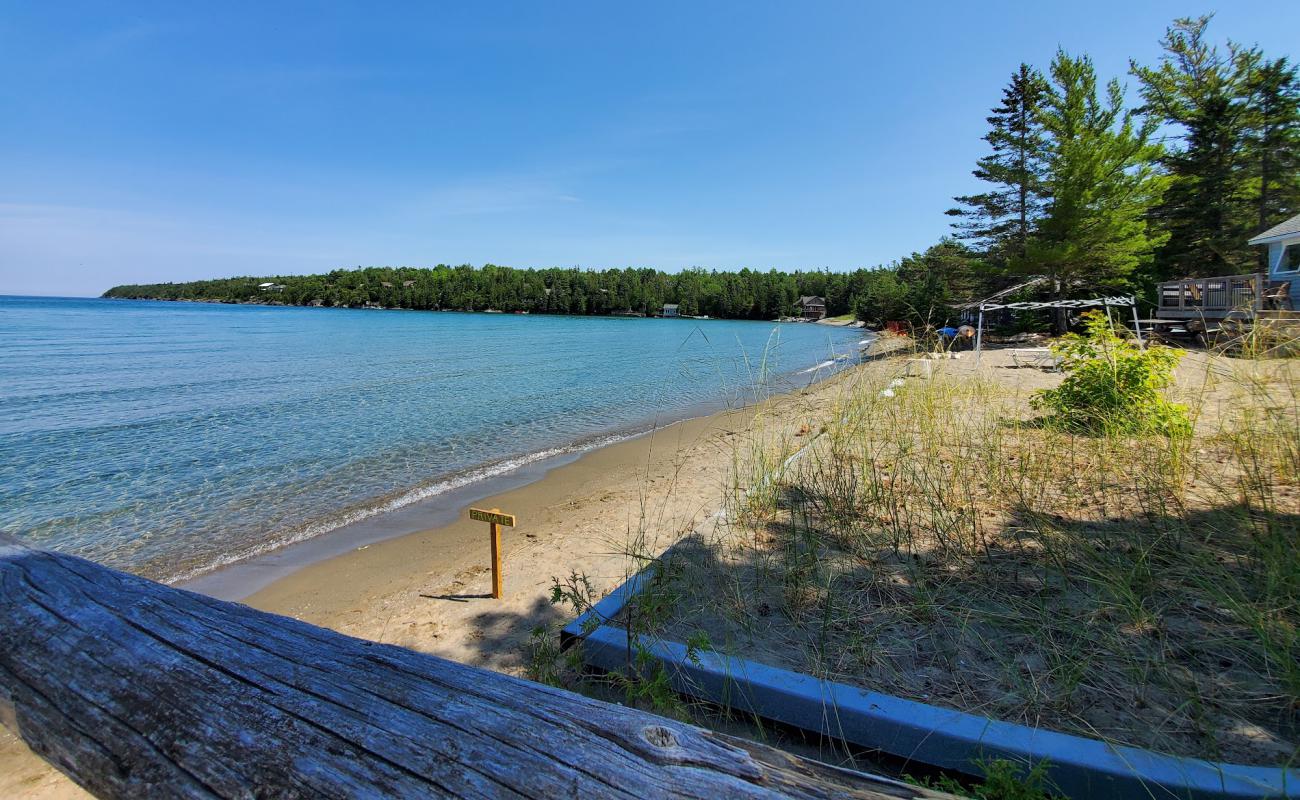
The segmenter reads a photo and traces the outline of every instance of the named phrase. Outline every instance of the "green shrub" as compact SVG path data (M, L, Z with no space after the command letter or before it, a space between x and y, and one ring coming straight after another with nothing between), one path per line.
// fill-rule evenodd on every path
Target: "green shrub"
M1050 796L1051 785L1047 775L1049 764L1045 759L1028 770L1014 762L1002 758L989 761L976 762L983 776L983 780L969 786L949 776L942 776L933 780L918 780L907 778L908 782L950 793L958 797L980 800L1047 800Z
M1068 334L1052 346L1053 353L1062 359L1061 367L1068 375L1059 387L1038 392L1032 400L1034 407L1051 412L1047 422L1074 432L1093 434L1132 434L1155 433L1170 435L1188 435L1192 431L1185 407L1165 399L1163 392L1172 382L1174 370L1181 356L1179 352L1154 344L1145 349L1117 335L1104 315L1097 311L1085 315L1085 335Z

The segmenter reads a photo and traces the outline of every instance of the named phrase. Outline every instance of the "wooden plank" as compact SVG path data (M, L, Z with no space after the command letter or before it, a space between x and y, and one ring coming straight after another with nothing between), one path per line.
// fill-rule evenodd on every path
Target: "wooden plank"
M175 589L75 558L0 541L0 719L41 756L98 797L537 797L940 798L938 793L792 756L774 749L546 686L386 645L359 640L301 622Z

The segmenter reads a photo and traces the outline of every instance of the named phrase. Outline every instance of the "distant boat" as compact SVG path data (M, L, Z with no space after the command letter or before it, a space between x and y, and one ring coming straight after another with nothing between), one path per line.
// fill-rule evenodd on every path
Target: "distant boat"
M482 313L494 314L498 314L505 313L500 310L492 309L485 309Z

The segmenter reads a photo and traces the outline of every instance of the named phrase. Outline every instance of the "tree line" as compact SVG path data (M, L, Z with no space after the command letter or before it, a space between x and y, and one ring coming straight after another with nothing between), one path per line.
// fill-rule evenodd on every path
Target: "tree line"
M106 297L229 302L280 302L284 304L357 307L372 306L429 310L499 311L591 315L623 313L660 314L665 304L677 304L682 315L748 319L770 319L796 313L797 298L807 295L824 297L830 315L850 314L865 285L877 279L868 269L853 272L749 270L726 272L691 269L672 274L649 268L590 270L574 268L521 269L492 265L482 267L441 265L431 268L399 267L362 267L336 270L323 275L230 278L180 283L117 286L105 293Z
M674 274L647 268L592 270L573 268L520 269L501 266L361 267L305 276L252 276L173 283L120 285L102 295L111 298L354 307L604 315L623 313L658 314L666 304L677 304L679 315L766 320L799 314L798 299L806 295L824 298L829 316L853 314L867 321L910 320L919 325L935 322L934 312L970 292L973 284L963 279L977 259L969 247L948 238L936 246L887 267L840 272L825 270L785 272L743 269L731 272L691 268Z
M580 314L658 313L664 304L677 304L682 315L767 320L796 313L796 300L805 294L825 297L830 316L852 313L867 322L905 321L915 325L935 325L954 320L954 304L1014 285L1030 275L1050 278L1035 291L1057 297L1101 291L1135 291L1152 299L1156 282L1174 277L1240 273L1262 268L1263 252L1246 244L1250 236L1300 212L1300 78L1290 61L1231 41L1220 47L1208 38L1209 17L1176 20L1161 40L1163 53L1153 66L1129 62L1136 89L1132 104L1118 78L1102 81L1089 57L1059 50L1046 71L1021 63L988 118L987 151L972 173L986 186L982 192L955 198L954 237L888 265L849 272L691 269L672 274L653 269L514 269L506 267L360 268L309 276L251 277L181 283L114 287L104 296L219 301ZM267 281L284 287L270 293L258 287Z

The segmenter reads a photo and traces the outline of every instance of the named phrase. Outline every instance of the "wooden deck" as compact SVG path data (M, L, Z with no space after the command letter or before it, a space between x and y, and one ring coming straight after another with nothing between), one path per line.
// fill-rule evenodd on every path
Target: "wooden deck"
M1159 283L1159 297L1156 317L1163 319L1173 319L1219 321L1229 319L1253 320L1265 310L1290 310L1290 301L1284 290L1288 284L1282 282L1270 281L1265 273L1248 274L1205 278L1193 278Z
M161 585L77 558L28 548L0 537L0 719L42 757L98 798L326 797L625 798L947 798L941 793L796 757L770 747L527 681L395 647L353 638L301 622Z

